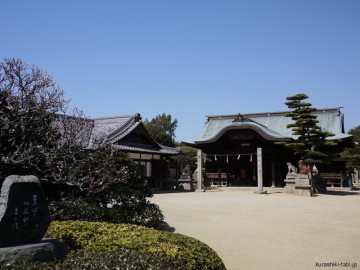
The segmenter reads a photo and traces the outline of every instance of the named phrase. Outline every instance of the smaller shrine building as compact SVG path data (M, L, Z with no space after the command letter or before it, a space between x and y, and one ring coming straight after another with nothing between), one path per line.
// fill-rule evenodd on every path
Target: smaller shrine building
M292 129L286 128L292 121L290 117L285 117L285 112L268 112L264 113L241 114L208 116L203 131L198 138L190 142L184 142L185 144L201 150L206 174L211 180L212 184L220 185L243 186L257 186L257 149L262 148L262 169L264 186L273 187L280 186L284 186L284 180L288 171L287 162L290 162L296 165L298 160L293 154L292 150L276 143L282 141L291 141L296 139L296 136L292 135ZM337 152L341 152L345 147L350 147L354 144L352 135L346 134L344 130L344 115L339 108L328 108L326 109L319 109L314 112L321 128L334 134L330 139L339 141L338 145L333 149ZM345 173L345 165L343 162L335 161L330 166L316 165L320 172L340 172Z
M76 130L78 127L77 121L82 121L85 126L84 131L79 132L79 140L85 149L93 150L104 143L108 142L121 151L126 152L129 156L139 167L142 177L147 178L150 188L173 188L176 176L175 169L170 169L170 157L175 156L179 154L179 149L171 147L164 146L155 141L148 132L142 121L142 116L138 113L128 115L97 118L79 118L59 115L57 125L65 137L65 130ZM75 120L73 125L71 122Z

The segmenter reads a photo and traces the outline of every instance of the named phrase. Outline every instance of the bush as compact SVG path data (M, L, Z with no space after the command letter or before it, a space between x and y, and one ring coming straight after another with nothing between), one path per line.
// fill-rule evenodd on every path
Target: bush
M70 198L66 200L52 201L49 205L49 209L52 221L65 221L74 220L94 222L126 223L141 225L149 227L156 227L164 218L162 213L158 206L149 202L145 203L137 203L131 208L129 204L125 205L117 205L112 208L102 207L93 203L89 203L81 198Z
M156 254L149 256L144 255L135 250L120 249L116 252L107 252L85 253L78 252L69 254L65 259L60 261L43 263L35 262L26 262L6 267L4 268L8 270L36 270L40 269L44 270L63 269L79 269L83 270L114 269L141 270L157 269L166 270L178 270L185 269L185 265L182 261L173 259Z
M125 224L116 224L93 222L68 221L66 222L52 222L48 230L46 236L56 238L66 245L70 250L82 253L112 253L117 257L120 250L130 250L135 251L143 257L145 261L158 256L163 262L171 261L184 267L172 269L212 269L220 270L226 268L219 256L209 246L194 238L174 233L156 231L156 230L140 226ZM147 269L165 269L164 268L149 268Z
M50 205L50 209L53 220L70 220L99 221L117 223L129 223L153 227L164 219L162 212L157 205L151 203L147 198L151 197L152 193L146 181L139 173L137 165L124 153L120 151L110 144L92 151L80 151L70 158L67 154L63 160L58 161L58 171L52 174L58 175L59 181L50 178L43 181L43 186ZM107 205L112 205L112 208L108 208Z

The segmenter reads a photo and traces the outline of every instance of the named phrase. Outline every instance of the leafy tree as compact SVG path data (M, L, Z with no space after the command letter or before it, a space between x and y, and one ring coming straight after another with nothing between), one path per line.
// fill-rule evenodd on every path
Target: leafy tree
M285 114L286 117L291 117L293 123L287 125L287 128L292 128L293 134L298 137L295 141L281 143L294 150L294 154L311 166L315 164L320 164L328 162L335 155L330 151L332 147L337 145L336 140L327 140L335 134L322 130L318 123L317 116L312 113L318 109L311 107L313 104L303 101L309 97L305 94L296 94L296 95L287 97L287 102L284 103L293 111Z
M180 144L179 146L180 150L180 152L178 156L175 159L180 167L180 171L182 172L186 165L190 165L190 167L193 171L196 169L197 165L196 166L197 160L197 149L193 148L192 147Z
M150 121L147 119L144 120L144 124L147 130L152 137L159 143L166 146L174 147L175 145L175 131L177 127L177 123L178 123L177 119L173 120L172 119L171 115L166 115L164 112L162 115L158 115Z
M346 166L350 169L351 172L354 168L360 169L360 144L358 144L353 148L349 148L347 149L341 153L341 159L346 162ZM360 141L360 126L357 127L352 129L348 132L348 133L353 135L354 137L355 142L359 143Z

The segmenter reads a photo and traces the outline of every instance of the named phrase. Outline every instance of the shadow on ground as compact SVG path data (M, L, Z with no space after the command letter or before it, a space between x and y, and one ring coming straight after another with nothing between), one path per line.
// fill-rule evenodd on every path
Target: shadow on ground
M358 191L344 191L332 190L328 190L325 194L337 196L351 196L355 195L359 196L360 194L360 192Z

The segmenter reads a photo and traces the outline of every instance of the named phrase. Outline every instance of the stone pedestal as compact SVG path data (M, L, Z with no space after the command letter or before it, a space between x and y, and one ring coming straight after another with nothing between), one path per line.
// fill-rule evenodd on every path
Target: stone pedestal
M284 181L286 185L285 184L285 189L284 187L286 193L291 193L300 195L305 196L312 196L313 194L312 188L309 177L308 175L302 175L293 173L289 173Z
M178 181L179 190L190 191L194 191L195 189L194 181L193 181L191 177L187 177L189 178L180 178Z
M267 190L258 190L253 193L257 194L267 194Z
M69 250L56 239L43 239L42 241L25 245L14 246L10 247L0 248L0 268L8 264L12 264L24 261L49 262L47 261L58 260L66 256Z
M296 179L295 180L295 192L293 193L298 194L304 196L313 196L312 187L310 183L310 179L309 179L308 175L298 175Z
M284 180L285 184L284 191L285 189L285 193L295 193L295 180L297 175L292 173L286 175L286 179Z

